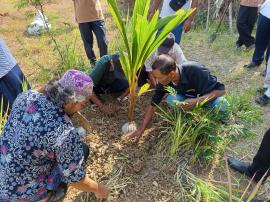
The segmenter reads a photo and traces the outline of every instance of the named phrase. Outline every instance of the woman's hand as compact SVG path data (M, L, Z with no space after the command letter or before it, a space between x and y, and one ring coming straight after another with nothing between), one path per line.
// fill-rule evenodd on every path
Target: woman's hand
M106 186L102 184L98 184L98 187L96 192L95 193L96 198L100 199L104 199L108 198L110 191L110 189Z

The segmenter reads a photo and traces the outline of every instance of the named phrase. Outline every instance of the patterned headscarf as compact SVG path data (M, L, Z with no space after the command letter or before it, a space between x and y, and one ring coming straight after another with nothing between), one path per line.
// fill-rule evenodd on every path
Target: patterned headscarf
M93 82L91 78L89 76L82 72L74 69L70 69L72 70L69 70L60 78L58 82L61 87L72 90L75 93L76 99L81 101L87 99L85 98L89 96L92 94L93 86Z

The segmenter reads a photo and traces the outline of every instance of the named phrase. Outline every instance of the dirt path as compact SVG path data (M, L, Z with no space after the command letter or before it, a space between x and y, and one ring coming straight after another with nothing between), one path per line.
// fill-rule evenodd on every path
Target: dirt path
M114 117L106 117L95 108L89 106L83 113L88 119L93 130L86 138L86 142L90 147L90 157L88 161L87 172L92 178L108 183L113 187L110 201L182 201L179 197L177 185L174 179L177 163L163 158L162 154L157 153L157 140L159 120L155 120L151 127L146 133L146 137L142 139L139 143L132 144L127 142L121 138L121 126L127 121L127 102L120 112ZM207 42L208 36L202 32L193 32L184 35L182 47L187 59L192 60L199 61L207 66L217 75L219 79L225 83L229 94L234 93L241 92L251 87L258 87L262 85L263 78L259 75L262 68L250 71L247 71L242 68L243 64L250 58L250 54L244 53L234 50L234 35L221 35L212 46ZM34 60L48 68L53 68L57 61L47 37L30 37L25 34L25 26L32 21L25 15L32 9L25 9L18 11L12 7L15 0L1 0L0 14L0 36L4 38L33 86L38 86L45 82L45 79L41 79L39 73L41 70L36 64ZM257 137L244 139L232 145L234 155L245 160L251 160L259 145L265 130L268 128L268 121L270 117L270 111L269 107L264 107L264 122L259 124L254 128L257 133ZM49 12L49 16L56 16L55 26L60 25L64 21L72 24L75 26L72 1L67 1L61 0L56 2L54 1L45 9ZM95 201L93 195L79 192L71 187L65 202L74 201ZM106 23L110 45L111 51L117 42L115 28L109 15L106 10ZM63 40L78 37L78 42L77 46L80 54L84 56L84 52L78 30L76 28L70 32L57 35L58 40ZM144 112L144 108L149 102L149 94L139 99L136 111L137 123ZM216 180L223 179L226 175L224 171L224 163L221 161L215 173ZM261 197L270 198L270 188L267 182L261 189L260 193ZM202 177L207 177L207 168L202 166L198 168ZM234 173L234 178L239 178L240 176ZM103 1L105 10L107 8ZM22 41L21 45L18 40Z

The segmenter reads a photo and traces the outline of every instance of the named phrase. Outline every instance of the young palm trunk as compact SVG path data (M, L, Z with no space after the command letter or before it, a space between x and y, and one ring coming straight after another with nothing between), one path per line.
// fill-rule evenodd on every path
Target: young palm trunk
M132 86L131 85L130 90L129 102L128 115L128 119L130 123L133 121L134 121L134 113L136 102L136 85Z

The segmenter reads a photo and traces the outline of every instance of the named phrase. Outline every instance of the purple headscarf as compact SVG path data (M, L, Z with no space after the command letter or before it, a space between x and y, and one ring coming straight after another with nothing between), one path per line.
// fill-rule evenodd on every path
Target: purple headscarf
M58 83L59 83L61 87L66 88L71 90L75 93L76 97L76 99L80 100L84 100L86 97L91 96L93 88L93 82L91 78L89 76L82 72L74 69L70 69L72 70L68 70L59 80Z

